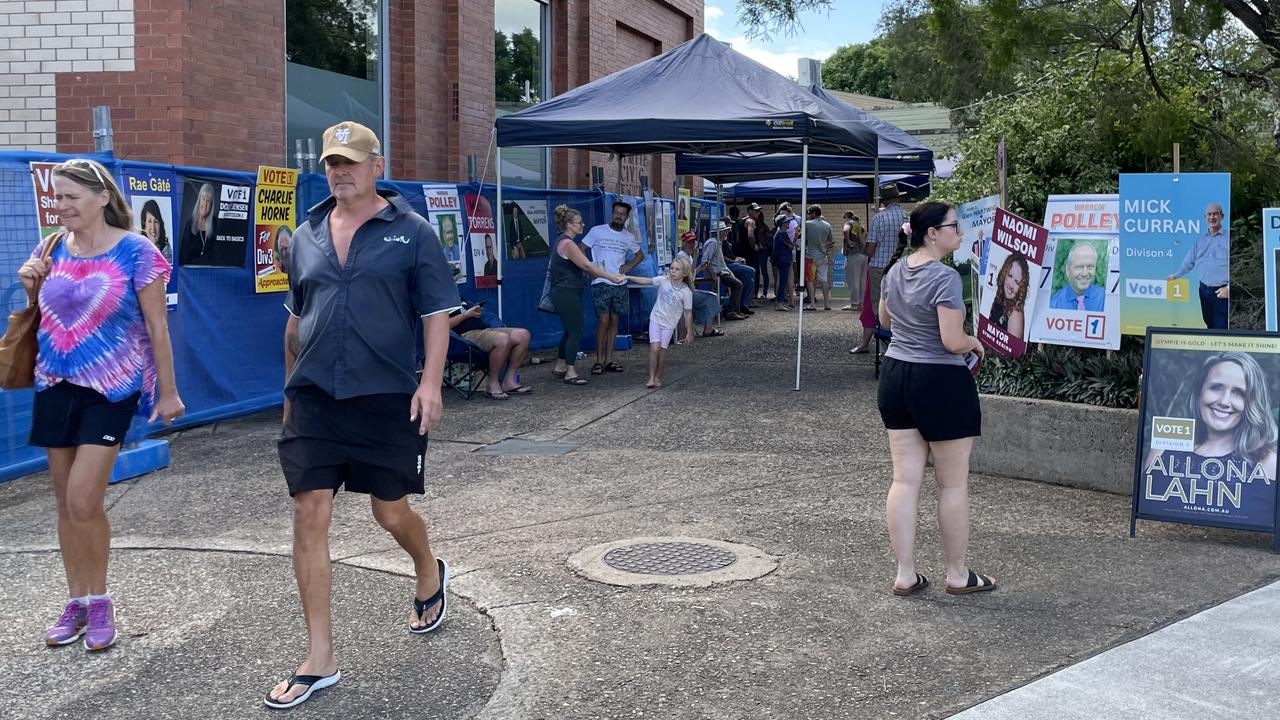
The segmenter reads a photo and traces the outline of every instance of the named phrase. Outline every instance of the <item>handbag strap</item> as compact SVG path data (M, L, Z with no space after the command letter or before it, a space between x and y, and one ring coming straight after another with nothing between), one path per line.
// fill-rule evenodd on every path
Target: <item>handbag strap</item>
M50 236L49 240L41 254L40 259L45 261L49 261L55 248L66 236L66 231L62 231ZM44 280L44 276L37 278L28 294L29 304L35 306L38 302L38 294Z

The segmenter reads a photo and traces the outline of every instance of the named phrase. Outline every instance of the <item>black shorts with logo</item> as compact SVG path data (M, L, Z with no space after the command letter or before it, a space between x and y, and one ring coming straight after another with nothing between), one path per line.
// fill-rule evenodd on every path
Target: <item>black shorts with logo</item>
M114 446L122 443L128 431L140 400L140 393L136 393L122 400L113 402L96 390L62 381L49 388L35 393L32 415L32 425L28 442L32 446L51 448L66 448L87 445Z
M313 385L285 390L291 407L278 444L280 461L291 496L301 491L330 490L335 494L341 486L348 491L369 494L382 500L395 501L411 493L423 495L427 436L418 434L418 422L409 421L411 394L377 394L337 400Z

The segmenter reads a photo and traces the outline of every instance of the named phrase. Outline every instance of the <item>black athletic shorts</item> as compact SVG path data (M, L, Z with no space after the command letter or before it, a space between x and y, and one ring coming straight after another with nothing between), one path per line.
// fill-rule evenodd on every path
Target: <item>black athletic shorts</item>
M395 501L411 493L424 494L424 471L427 437L418 433L418 423L409 421L411 394L380 394L337 400L314 386L285 390L290 402L290 412L278 444L280 461L291 496L299 492L326 489L336 494L341 486L348 491L369 494L382 500Z
M62 381L47 389L35 393L32 414L32 423L28 445L49 448L66 448L84 445L117 446L122 443L128 431L140 400L140 392L114 403L93 389Z
M917 429L926 441L935 442L981 436L981 411L975 382L967 366L908 362L885 357L881 372L878 391L878 406L886 429Z

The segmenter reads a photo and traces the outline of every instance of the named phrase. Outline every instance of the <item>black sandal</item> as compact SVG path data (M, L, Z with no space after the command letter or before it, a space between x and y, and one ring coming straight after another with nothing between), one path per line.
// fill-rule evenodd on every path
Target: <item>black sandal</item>
M916 582L911 586L907 588L901 588L895 585L891 588L894 595L902 597L906 597L911 595L928 587L929 583L928 578L918 573L916 575Z
M560 370L552 369L552 376L558 379L562 379L567 375L567 370Z
M447 611L447 597L446 592L448 581L448 565L443 559L437 558L440 583L436 592L425 600L420 600L414 597L413 606L416 618L420 621L423 614L434 605L440 603L440 610L435 620L430 624L420 628L409 628L409 632L415 634L425 634L438 628L444 622Z
M592 367L590 371L591 375L602 375L605 370L604 366L600 363L595 363Z
M341 678L341 672L336 670L333 675L327 676L305 675L293 675L288 678L285 694L295 685L301 685L307 688L303 693L290 701L284 702L272 699L270 690L264 698L264 704L270 708L279 709L288 709L299 705L307 701L316 691L335 685Z
M580 376L576 376L571 378L566 377L563 382L570 385L584 385L588 384L588 381Z
M604 366L604 370L608 372L620 373L624 371L622 365L612 361Z
M979 592L990 591L996 589L996 583L995 579L989 576L978 574L969 569L969 574L966 586L958 588L947 585L946 592L951 595L961 595Z

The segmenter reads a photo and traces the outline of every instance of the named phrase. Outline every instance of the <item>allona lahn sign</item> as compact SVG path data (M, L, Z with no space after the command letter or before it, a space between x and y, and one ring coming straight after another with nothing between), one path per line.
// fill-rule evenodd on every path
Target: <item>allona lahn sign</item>
M1278 429L1280 425L1280 337L1271 334L1165 328L1148 329L1138 449L1136 457L1131 530L1133 536L1138 518L1273 533L1273 549L1280 551L1276 482Z

